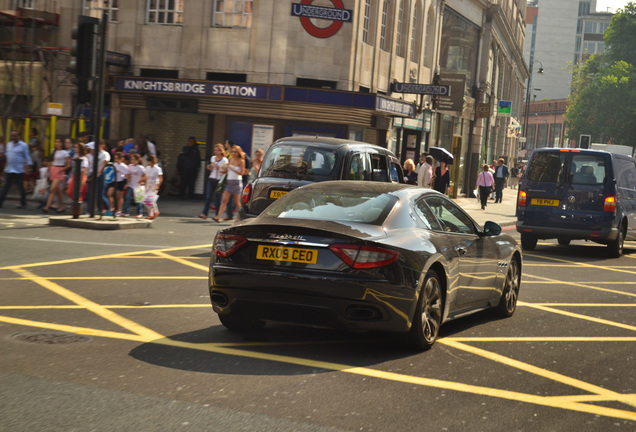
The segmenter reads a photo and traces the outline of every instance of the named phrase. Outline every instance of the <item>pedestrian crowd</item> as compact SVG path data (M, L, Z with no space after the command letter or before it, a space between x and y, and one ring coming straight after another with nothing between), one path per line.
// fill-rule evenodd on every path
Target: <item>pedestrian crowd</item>
M97 150L96 196L97 212L105 216L120 217L129 217L131 204L136 208L136 218L143 218L143 208L147 209L147 219L155 219L160 213L157 205L158 193L163 181L163 174L155 145L144 135L137 139L129 138L118 142L111 150L105 140L100 140L95 151L95 141L90 141L88 133L80 133L79 140L55 138L54 151L45 158L35 129L31 128L29 144L21 140L17 130L11 131L11 140L5 144L0 138L0 172L3 176L4 182L0 191L0 207L2 207L7 194L14 183L20 192L19 210L27 207L26 194L32 194L32 198L39 201L39 208L45 213L55 210L59 214L66 211L64 193L72 200L78 192L78 201L85 204L85 213L90 214L90 207L95 155ZM75 186L75 178L79 179L79 186Z

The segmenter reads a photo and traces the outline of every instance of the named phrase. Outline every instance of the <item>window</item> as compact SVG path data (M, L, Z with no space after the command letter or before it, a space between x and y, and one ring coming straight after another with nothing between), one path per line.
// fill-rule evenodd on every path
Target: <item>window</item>
M388 33L389 7L389 0L384 0L383 5L381 20L380 41L380 48L385 51L388 51L388 44L390 40Z
M215 4L212 27L219 27L250 28L252 23L252 12L253 0L215 0Z
M579 4L579 11L578 15L581 16L589 15L590 13L591 6L591 2L587 2L581 1Z
M86 11L87 15L100 19L102 18L105 7L105 3L108 3L109 22L118 22L118 0L94 0L86 3Z
M421 2L417 2L415 6L412 21L410 55L411 61L415 62L419 62L420 52L420 43L421 39L420 32L421 22L420 24L421 8Z
M429 10L429 15L427 20L425 32L424 49L424 62L425 66L431 66L432 62L432 48L434 44L434 14L431 6Z
M405 57L405 50L404 31L406 14L406 10L404 6L404 0L400 1L400 5L398 13L398 18L396 48L397 55L401 57Z
M597 33L597 22L590 21L586 21L584 25L584 33Z
M432 211L440 225L442 231L450 233L475 234L476 230L474 224L470 221L469 217L465 214L454 204L446 198L434 196L424 198L424 200Z
M351 160L350 167L346 180L368 180L369 162L366 153L357 153L352 156Z
M183 24L183 8L184 0L148 0L148 4L146 22L149 24Z
M365 0L364 5L363 25L362 36L363 42L368 44L369 42L370 23L371 5L371 0Z
M12 5L10 9L19 9L17 8L32 9L30 10L36 9L37 5L37 0L13 0Z

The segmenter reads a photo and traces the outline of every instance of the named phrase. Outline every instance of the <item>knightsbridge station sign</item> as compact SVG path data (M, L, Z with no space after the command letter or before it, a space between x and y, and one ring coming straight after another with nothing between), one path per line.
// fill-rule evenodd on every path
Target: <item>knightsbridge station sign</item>
M299 18L304 29L311 35L318 38L327 38L335 35L342 26L344 22L352 22L353 10L345 9L342 0L331 0L334 8L318 6L312 6L313 0L302 0L301 3L292 3L291 15ZM311 19L331 20L331 24L326 27L319 27L313 24Z
M259 99L266 99L268 95L268 87L264 86L233 84L212 83L191 81L175 81L155 79L129 78L117 78L115 86L116 90L125 91L138 91L154 93L173 94L199 96L226 96Z

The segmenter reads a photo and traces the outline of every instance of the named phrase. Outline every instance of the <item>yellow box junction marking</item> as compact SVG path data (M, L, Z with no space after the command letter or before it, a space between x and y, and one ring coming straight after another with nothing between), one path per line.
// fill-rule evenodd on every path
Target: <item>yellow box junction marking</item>
M29 320L0 315L0 322L24 326L30 326L78 334L178 347L222 354L323 369L428 387L433 387L478 395L518 401L544 406L628 420L636 422L636 412L595 405L591 403L612 401L624 403L629 406L636 406L636 394L621 394L595 385L522 362L467 344L467 342L524 342L528 341L565 342L636 342L636 337L548 337L468 338L455 337L439 339L438 343L556 382L576 388L591 394L559 396L541 396L499 389L382 371L369 368L282 355L248 351L247 347L266 345L261 343L195 343L173 340L116 313L112 309L123 308L147 308L211 307L207 305L108 306L98 304L59 285L51 280L64 280L93 279L80 277L64 278L45 278L25 269L97 260L128 258L132 256L140 258L165 259L206 272L209 267L195 263L201 257L179 257L167 253L210 246L195 246L122 253L101 256L4 267L0 270L11 270L18 274L19 278L5 278L1 280L29 280L70 301L76 305L52 306L1 306L0 310L31 309L85 309L131 332L117 332ZM519 307L529 307L548 312L624 329L636 331L636 326L629 325L560 310L556 307L572 306L568 304L534 304L519 301ZM574 285L583 288L619 293L628 296L636 296L635 294L606 289L587 284L565 282L534 276L548 283L560 283ZM207 277L171 277L139 276L135 279L207 279ZM546 258L569 264L593 268L604 268L599 266L571 262L555 258ZM625 269L613 268L613 270L632 274L636 272ZM600 304L589 305L577 303L576 306L605 306ZM290 345L288 341L267 345ZM99 278L117 280L121 277Z

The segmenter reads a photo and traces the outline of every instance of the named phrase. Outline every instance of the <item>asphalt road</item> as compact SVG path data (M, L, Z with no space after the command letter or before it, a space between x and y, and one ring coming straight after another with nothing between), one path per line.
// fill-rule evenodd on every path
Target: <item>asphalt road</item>
M564 248L553 241L540 242L536 250L525 254L519 307L512 318L500 320L485 312L446 324L433 350L421 353L405 350L384 334L353 333L273 324L258 332L236 333L224 330L210 308L206 284L210 243L219 226L190 216L163 213L150 229L105 232L49 226L37 216L0 219L0 431L335 431L339 430L386 431L559 431L636 430L636 265L636 243L629 243L621 259L606 259L604 247L576 241Z

